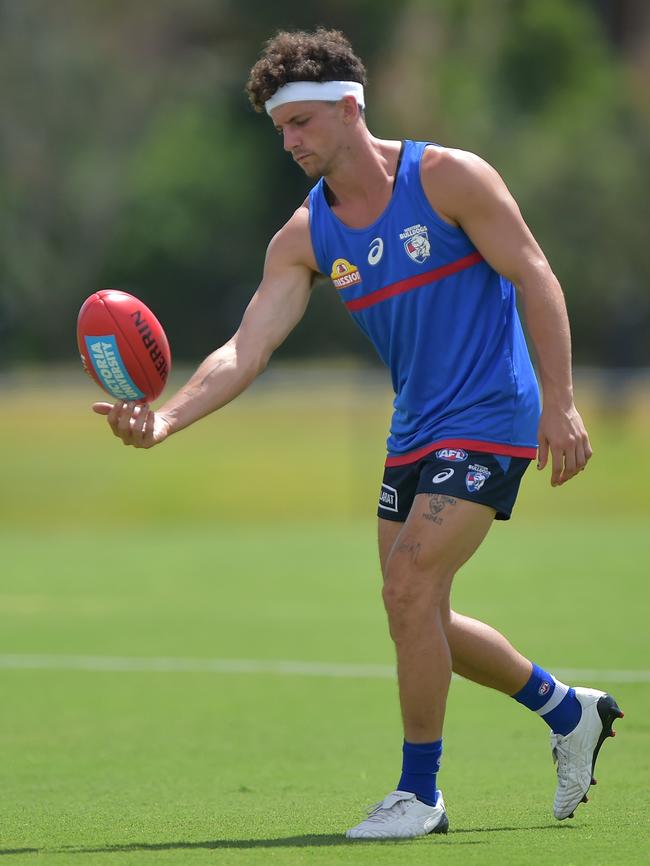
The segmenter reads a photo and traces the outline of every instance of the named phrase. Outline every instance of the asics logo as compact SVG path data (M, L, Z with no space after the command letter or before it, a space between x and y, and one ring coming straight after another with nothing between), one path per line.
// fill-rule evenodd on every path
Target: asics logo
M449 479L453 475L455 470L450 467L438 473L433 477L432 481L435 485L443 482Z
M368 263L371 265L377 265L383 256L384 245L382 237L377 237L371 241L368 257Z

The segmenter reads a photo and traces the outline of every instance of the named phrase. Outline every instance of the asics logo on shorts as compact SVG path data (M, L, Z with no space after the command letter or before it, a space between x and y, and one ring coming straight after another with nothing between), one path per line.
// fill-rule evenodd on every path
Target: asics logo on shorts
M454 475L454 469L450 467L445 469L437 474L433 477L432 482L436 484L442 483L450 478Z

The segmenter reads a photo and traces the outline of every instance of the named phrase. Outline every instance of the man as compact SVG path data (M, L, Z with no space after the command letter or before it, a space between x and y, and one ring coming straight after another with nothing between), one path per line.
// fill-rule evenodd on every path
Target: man
M148 448L231 401L253 381L304 313L315 273L329 274L344 303L390 369L396 396L379 507L379 551L384 581L383 596L396 652L404 736L402 774L396 787L348 836L352 838L398 838L445 832L449 823L436 779L442 748L442 728L451 671L505 693L542 716L550 727L558 780L554 809L557 819L570 818L590 787L596 754L620 711L612 697L596 690L567 687L515 650L497 630L450 610L452 577L480 545L494 519L509 519L524 469L536 454L540 470L552 459L551 485L560 486L583 470L592 454L586 430L573 402L569 327L561 288L501 179L491 167L474 155L425 143L379 140L370 133L364 121L365 69L342 33L320 29L313 33L280 33L269 42L250 76L247 89L255 109L268 112L287 150L316 186L268 246L263 278L234 337L206 359L186 385L157 411L133 403L95 404L125 444ZM538 389L516 311L516 285L537 359L545 401L540 415Z

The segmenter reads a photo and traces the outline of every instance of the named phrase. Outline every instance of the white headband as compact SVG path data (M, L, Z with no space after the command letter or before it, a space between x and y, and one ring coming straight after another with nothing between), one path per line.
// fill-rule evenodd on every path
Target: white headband
M363 84L347 81L306 82L290 82L279 88L271 98L265 102L266 112L270 115L272 110L287 103L302 101L338 101L345 96L353 96L362 110L365 105Z

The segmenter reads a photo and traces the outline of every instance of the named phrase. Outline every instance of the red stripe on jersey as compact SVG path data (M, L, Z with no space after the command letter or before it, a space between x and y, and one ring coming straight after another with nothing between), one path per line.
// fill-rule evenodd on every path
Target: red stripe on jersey
M458 439L446 439L431 444L411 452L394 456L388 456L385 462L386 467L406 465L417 461L435 450L446 448L461 448L466 450L505 456L535 459L538 451L535 447L493 443L478 440Z
M394 296L462 271L484 260L479 252L475 252L456 261L427 272L395 282L359 298L345 302L346 307L352 312L366 308Z

